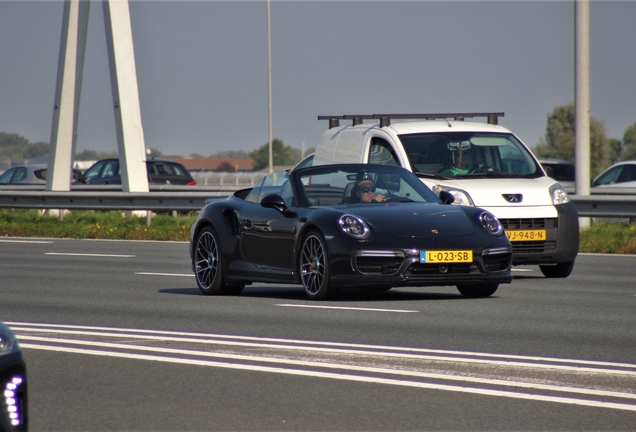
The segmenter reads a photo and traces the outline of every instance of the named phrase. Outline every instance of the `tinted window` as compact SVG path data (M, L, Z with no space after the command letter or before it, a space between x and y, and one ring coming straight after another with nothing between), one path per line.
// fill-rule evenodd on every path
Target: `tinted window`
M120 175L119 166L119 161L117 160L108 160L110 161L106 161L101 177L106 178L114 177Z
M613 168L606 172L595 181L594 185L601 185L612 184L616 183L622 171L624 166L618 166Z
M392 148L389 143L382 139L378 138L374 138L370 146L369 163L374 164L379 164L395 166L399 165L396 157Z
M105 162L106 161L99 161L92 166L86 171L84 175L84 179L88 180L99 175L100 171L103 166Z
M551 168L553 172L552 178L556 180L573 181L575 180L575 170L574 165L570 164L562 163L552 163L546 162L541 164L544 165L542 166Z
M17 182L25 180L27 176L27 172L26 168L21 167L16 169L16 172L13 177L12 182Z
M10 183L12 177L16 170L17 169L13 168L8 170L1 176L0 177L0 184L6 184Z
M168 166L172 174L181 176L185 176L188 175L186 170L185 169L185 168L178 164L169 164Z
M43 180L46 180L47 169L45 168L41 169L34 170L34 174L36 178Z

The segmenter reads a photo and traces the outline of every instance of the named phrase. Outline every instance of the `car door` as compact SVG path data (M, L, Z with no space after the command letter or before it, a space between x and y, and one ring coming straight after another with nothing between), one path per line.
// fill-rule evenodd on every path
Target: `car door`
M244 256L254 265L258 267L288 272L293 271L293 232L296 220L295 212L289 211L282 211L278 209L265 207L261 205L262 198L272 192L280 195L283 187L279 187L277 192L270 190L260 196L258 202L246 202L237 213L241 227L240 244Z

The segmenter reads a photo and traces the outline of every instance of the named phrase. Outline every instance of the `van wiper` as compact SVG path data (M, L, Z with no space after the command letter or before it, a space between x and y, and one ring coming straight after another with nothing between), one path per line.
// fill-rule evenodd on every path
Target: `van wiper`
M417 171L413 173L418 177L422 177L436 179L440 180L445 179L451 179L455 177L447 176L438 173L434 174L429 173L417 172Z
M491 178L489 177L496 178L517 178L521 176L517 173L504 172L494 171L488 171L486 172L481 172L469 173L458 175L454 178Z

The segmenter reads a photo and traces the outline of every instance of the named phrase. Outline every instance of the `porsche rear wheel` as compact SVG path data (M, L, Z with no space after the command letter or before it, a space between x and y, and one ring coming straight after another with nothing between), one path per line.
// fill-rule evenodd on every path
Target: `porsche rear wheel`
M319 300L330 297L334 294L334 290L330 287L329 280L329 266L324 237L316 231L311 231L303 240L298 263L299 267L299 272L304 290L309 298Z
M498 284L484 284L462 285L457 285L457 288L464 297L473 298L487 297L490 296L496 292L498 288Z
M222 263L222 256L220 242L217 234L212 227L205 227L200 233L197 239L194 252L193 263L197 284L200 290L207 295L235 295L240 293L243 289L245 285L228 285L223 278Z

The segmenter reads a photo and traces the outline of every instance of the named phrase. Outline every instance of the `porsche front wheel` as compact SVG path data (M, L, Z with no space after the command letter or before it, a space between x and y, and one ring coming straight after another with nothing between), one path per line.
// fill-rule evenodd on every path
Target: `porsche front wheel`
M304 290L309 298L319 300L331 297L334 293L329 282L329 266L324 237L316 231L312 231L303 240L300 252L299 263L299 272Z
M193 266L195 270L195 274L198 287L205 295L224 294L239 294L245 285L228 285L223 277L221 248L217 233L210 227L206 227L200 233L196 242L193 259Z

